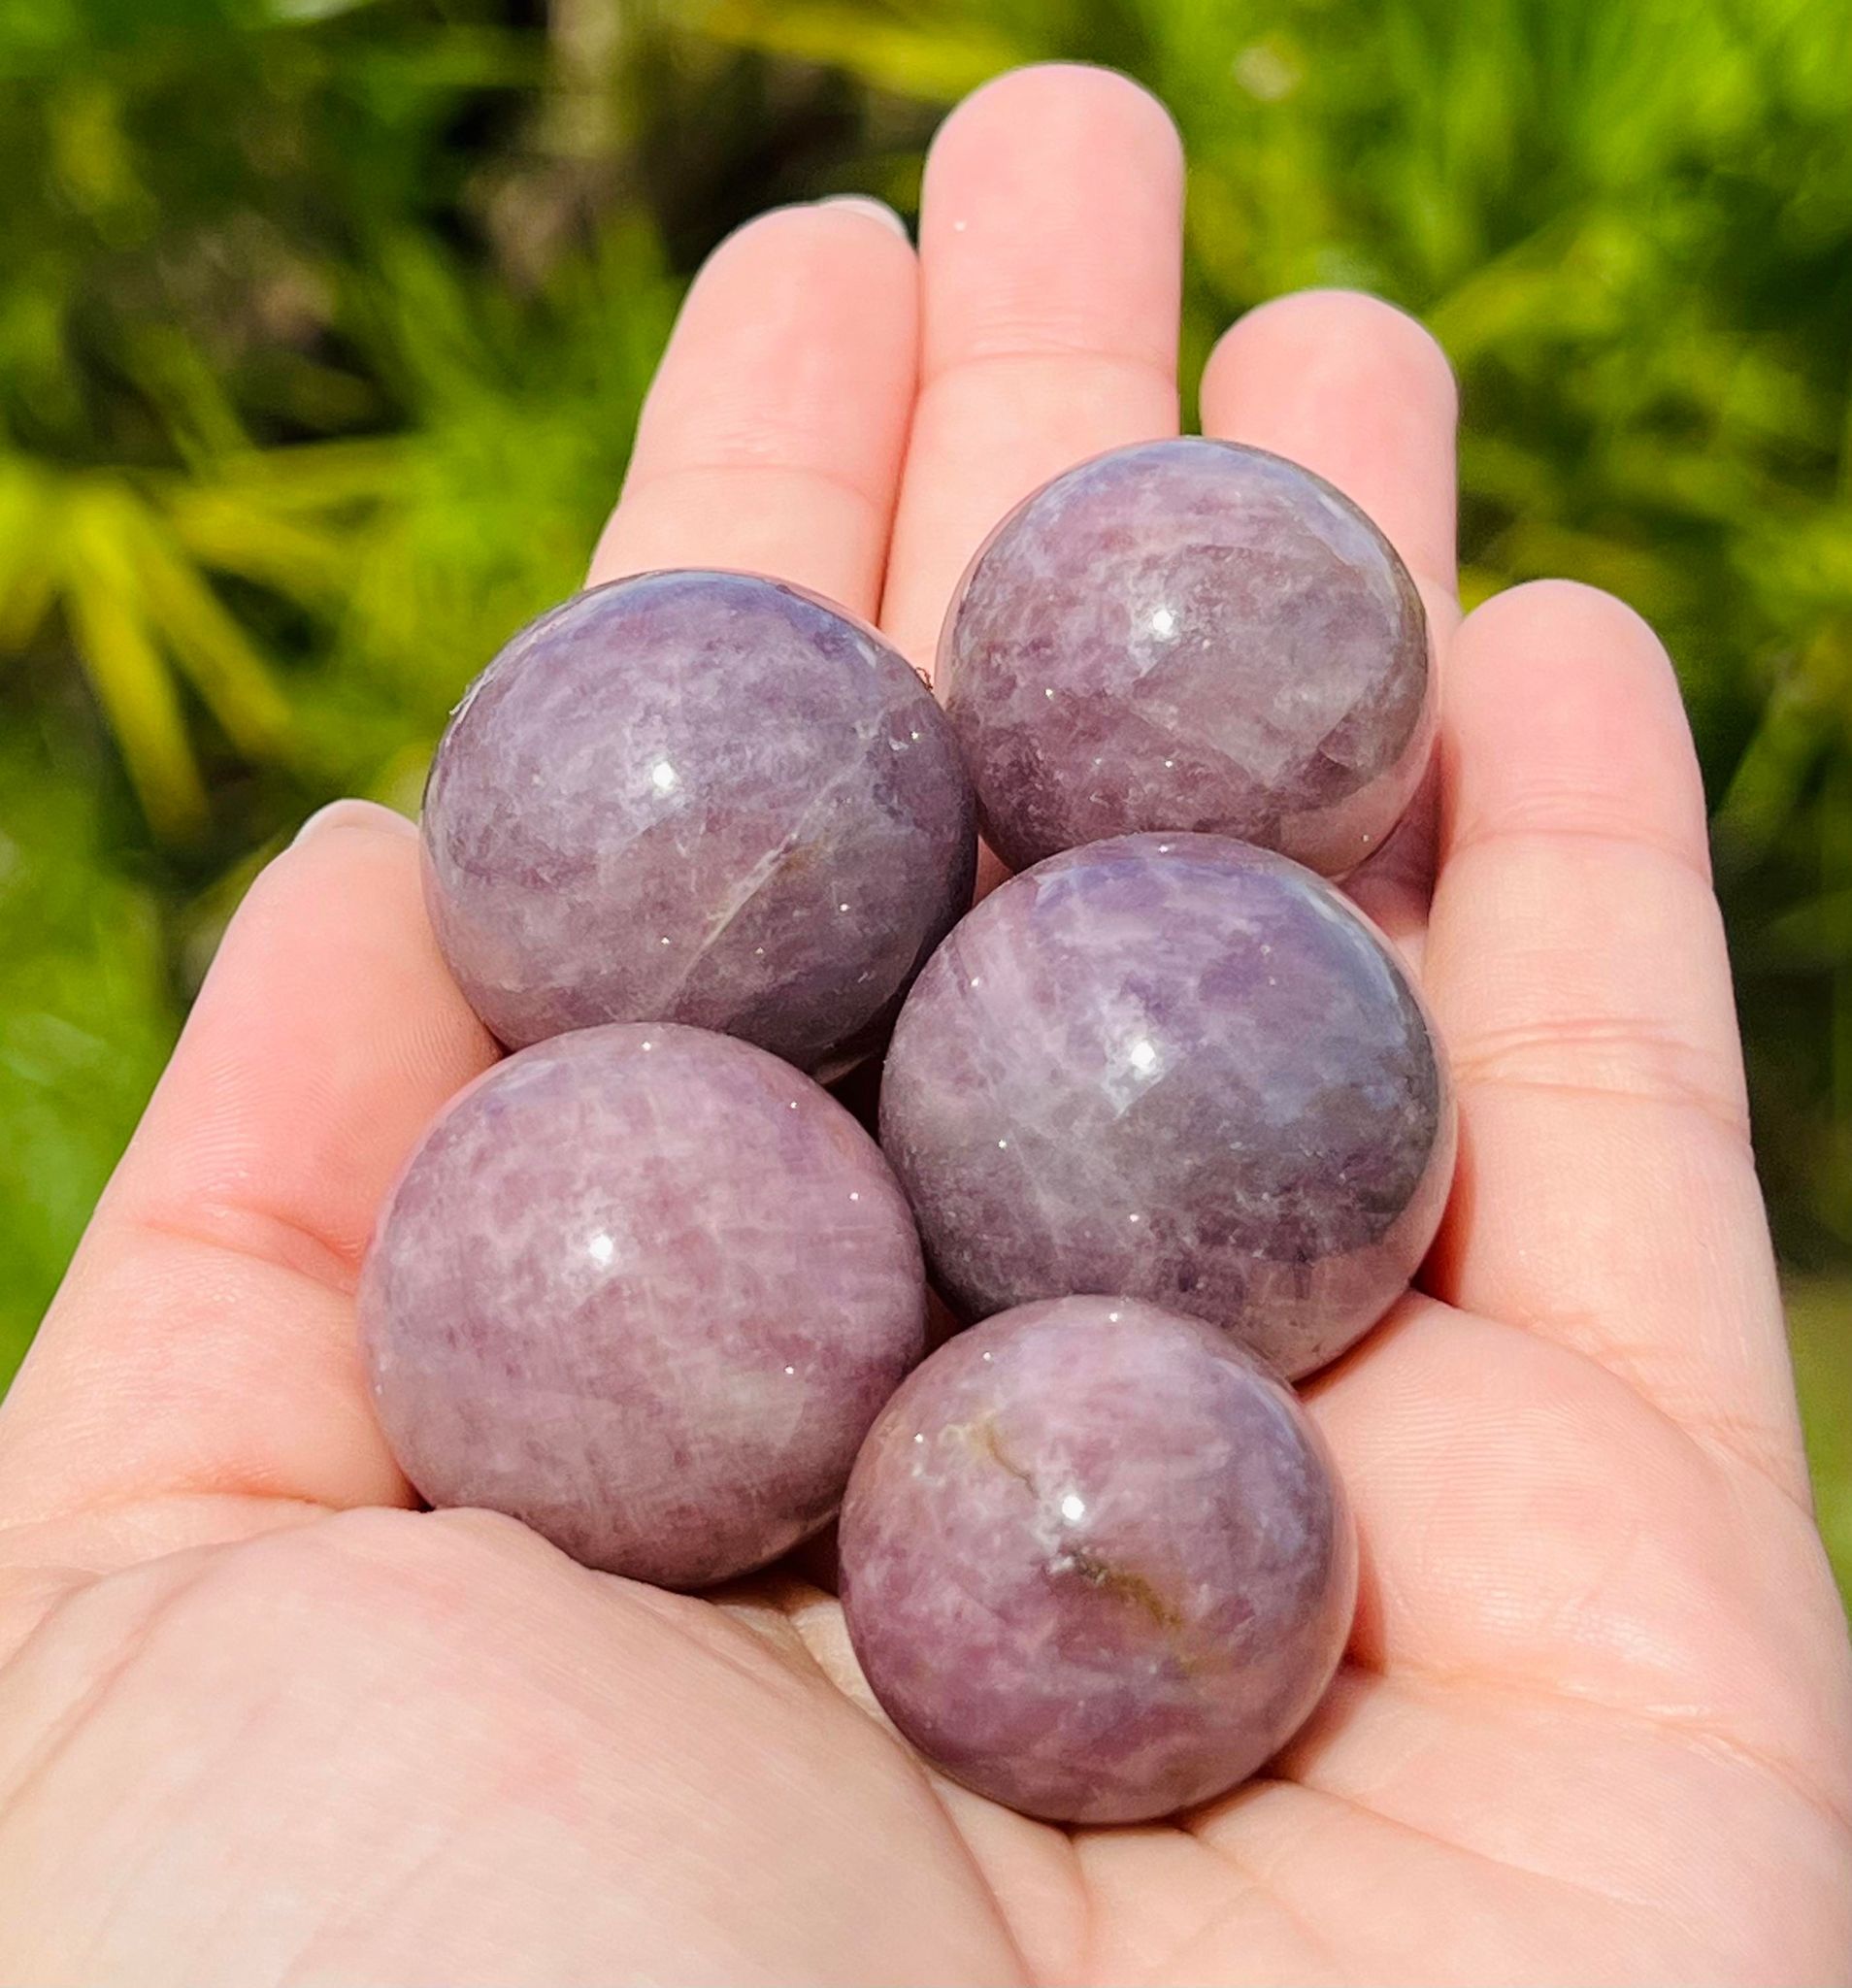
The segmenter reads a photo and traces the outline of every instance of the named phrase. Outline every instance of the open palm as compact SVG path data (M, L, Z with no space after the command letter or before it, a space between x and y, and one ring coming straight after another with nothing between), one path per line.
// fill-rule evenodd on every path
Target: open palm
M1693 758L1671 672L1648 630L1615 601L1565 584L1518 588L1461 621L1452 601L1452 383L1436 347L1407 319L1364 298L1325 292L1278 301L1229 333L1203 381L1205 426L1305 461L1376 517L1421 581L1442 647L1443 744L1435 802L1354 887L1420 969L1460 1080L1464 1158L1446 1227L1416 1295L1308 1395L1357 1507L1366 1574L1353 1645L1326 1706L1269 1775L1175 1826L1067 1833L1000 1810L931 1776L869 1709L829 1597L791 1573L746 1584L716 1607L586 1572L505 1518L418 1512L371 1418L354 1353L350 1291L378 1201L425 1119L494 1052L446 977L423 920L410 828L358 804L325 817L254 886L0 1424L0 1979L163 1984L1447 1980L1829 1982L1852 1968L1852 1702L1842 1623L1810 1520ZM684 309L594 573L713 563L790 577L873 616L922 665L962 563L1009 504L1077 458L1174 428L1181 161L1162 110L1106 73L1043 68L1002 79L952 116L930 160L917 255L875 210L838 203L769 215L717 250Z

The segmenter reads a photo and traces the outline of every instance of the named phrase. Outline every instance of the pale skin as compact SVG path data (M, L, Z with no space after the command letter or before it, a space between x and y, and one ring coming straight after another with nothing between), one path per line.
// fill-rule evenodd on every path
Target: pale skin
M1322 292L1278 300L1226 334L1201 386L1206 428L1299 458L1345 489L1387 529L1424 588L1442 651L1444 724L1435 807L1356 887L1420 970L1459 1077L1464 1158L1445 1230L1414 1296L1308 1395L1354 1499L1366 1575L1353 1642L1328 1705L1265 1777L1177 1824L1071 1834L1005 1812L934 1777L869 1709L830 1597L790 1574L747 1584L718 1607L587 1573L506 1518L420 1512L374 1425L356 1358L350 1293L380 1197L425 1121L495 1053L446 977L422 915L411 827L362 803L327 814L256 882L0 1422L0 1978L10 1983L263 1983L1840 1982L1852 1971L1852 1698L1844 1625L1811 1519L1692 749L1670 667L1650 631L1617 601L1568 583L1518 587L1462 620L1453 600L1453 381L1428 335L1380 303ZM1010 502L1081 456L1174 429L1181 157L1161 107L1109 74L1055 67L1002 78L953 114L931 154L917 252L872 208L829 204L768 215L720 247L693 290L660 374L594 576L683 563L739 566L795 579L878 619L921 664L967 554Z

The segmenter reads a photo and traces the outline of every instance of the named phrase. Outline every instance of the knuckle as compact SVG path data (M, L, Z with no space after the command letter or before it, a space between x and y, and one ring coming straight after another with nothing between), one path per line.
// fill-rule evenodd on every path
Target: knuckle
M1515 1023L1481 1029L1453 1041L1448 1061L1462 1091L1490 1087L1559 1092L1572 1099L1613 1099L1675 1110L1711 1122L1734 1142L1749 1140L1748 1109L1735 1066L1669 1016L1651 1013L1625 1014L1566 1010Z

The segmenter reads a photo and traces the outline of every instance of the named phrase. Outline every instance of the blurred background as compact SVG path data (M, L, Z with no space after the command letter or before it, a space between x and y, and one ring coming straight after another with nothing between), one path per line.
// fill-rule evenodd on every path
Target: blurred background
M1191 151L1185 373L1235 313L1288 286L1357 283L1424 315L1463 380L1466 591L1472 600L1525 577L1566 573L1615 590L1659 625L1681 668L1708 779L1759 1123L1828 1538L1852 1583L1852 10L1841 0L0 0L0 1386L19 1358L243 888L315 804L353 791L411 809L446 709L510 630L578 584L682 282L723 231L770 203L853 189L912 209L925 140L951 100L1007 65L1058 55L1122 66L1171 103Z

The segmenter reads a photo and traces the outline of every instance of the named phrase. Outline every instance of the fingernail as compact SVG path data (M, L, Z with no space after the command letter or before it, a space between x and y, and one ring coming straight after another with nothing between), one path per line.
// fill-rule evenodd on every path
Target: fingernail
M313 813L303 822L292 842L292 846L300 845L330 828L347 826L406 835L416 835L416 824L395 811L373 802L351 798L343 798L328 804Z
M826 207L838 207L858 211L882 223L905 240L909 238L907 224L898 212L888 204L875 197L861 194L843 194L827 197L816 204Z

